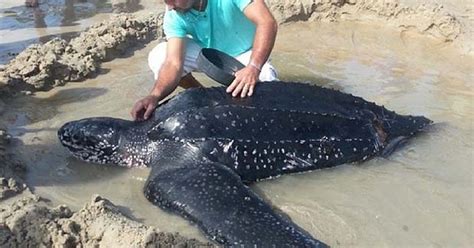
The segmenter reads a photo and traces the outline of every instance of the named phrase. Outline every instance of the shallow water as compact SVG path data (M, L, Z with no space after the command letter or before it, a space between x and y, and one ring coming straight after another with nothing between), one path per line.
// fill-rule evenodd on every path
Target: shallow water
M1 0L0 5L0 64L5 64L9 61L16 55L27 47L32 44L39 43L43 44L56 37L68 40L78 35L78 33L93 24L109 19L112 14L117 13L130 13L160 11L164 10L162 1L146 0L39 0L40 4L33 8L25 6L25 0Z
M288 194L281 201L277 198L272 202L281 207L296 220L300 219L303 226L332 240L332 244L363 246L434 246L465 247L473 245L473 94L474 58L460 55L445 45L410 33L400 33L377 26L361 25L345 23L325 25L303 24L285 27L292 32L281 32L278 52L275 57L276 64L288 61L298 61L284 71L283 79L308 80L369 99L404 114L425 115L437 123L429 132L414 139L406 146L386 159L378 158L363 164L345 166L316 173L285 177L277 184L267 183L261 187L277 195L280 190ZM298 193L288 189L290 185L297 189Z
M299 24L281 26L272 61L279 70L281 80L306 81L361 96L403 114L424 115L438 123L430 131L413 139L404 147L387 158L377 158L361 164L346 165L311 173L284 176L276 180L260 182L253 188L286 213L297 223L318 238L333 246L379 247L383 246L422 247L467 247L473 244L473 112L473 58L459 54L448 46L411 33L400 33L383 27L353 23L329 24ZM156 43L152 43L130 58L115 60L102 65L107 73L81 83L72 83L45 93L38 93L33 97L21 97L14 100L5 116L9 124L9 131L18 138L14 143L14 149L28 165L27 181L38 195L51 199L53 204L67 204L78 210L96 192L122 207L125 212L134 218L156 226L165 231L178 231L184 235L203 238L197 229L179 217L165 213L147 202L141 191L148 174L149 169L127 169L87 164L74 159L58 144L55 131L66 121L93 116L109 116L129 118L129 111L134 102L149 91L153 78L146 65L146 55ZM206 79L207 85L216 85Z

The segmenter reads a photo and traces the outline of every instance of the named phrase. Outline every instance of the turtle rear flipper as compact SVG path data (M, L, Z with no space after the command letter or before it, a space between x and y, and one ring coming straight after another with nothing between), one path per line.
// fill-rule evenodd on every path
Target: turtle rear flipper
M391 154L396 150L405 145L408 141L411 138L417 133L425 131L431 127L434 121L422 116L409 116L397 115L396 118L382 121L382 129L386 131L386 136L387 136L384 148L381 152L380 156L387 157Z

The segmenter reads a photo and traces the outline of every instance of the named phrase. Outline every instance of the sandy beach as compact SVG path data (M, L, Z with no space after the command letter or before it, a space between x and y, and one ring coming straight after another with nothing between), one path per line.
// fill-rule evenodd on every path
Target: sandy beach
M278 183L264 182L258 188L276 206L311 233L334 247L406 246L467 247L474 245L472 200L473 94L473 4L468 1L349 0L291 1L268 0L269 7L281 26L272 58L282 80L310 82L359 95L403 113L426 114L439 123L448 123L427 137L420 138L420 149L413 143L391 159L370 161L368 166L347 166L343 169L325 171L316 176L302 175L280 179ZM55 27L34 29L57 34L74 32L71 37L55 37L19 50L13 34L24 35L25 40L39 36L27 28L0 27L3 46L0 78L0 247L205 247L218 245L207 240L196 228L178 217L160 211L145 200L140 190L149 171L124 172L118 169L87 166L69 158L56 141L55 131L64 121L95 115L106 115L129 119L128 113L134 101L146 94L152 83L152 76L146 65L146 54L163 38L162 27L164 4L146 0L127 8L126 2L114 1L105 7L110 13L83 18L80 25L71 25L64 31ZM15 10L28 11L21 1L8 0L0 6L4 20L9 20ZM216 86L215 82L198 74L205 86ZM292 196L289 187L297 188L298 196ZM427 154L443 154L432 159L426 159ZM361 185L362 190L357 192L352 185ZM398 210L394 205L402 202L404 206ZM424 205L417 199L422 199L431 205ZM351 196L358 196L359 201L352 201ZM376 163L390 163L380 167Z

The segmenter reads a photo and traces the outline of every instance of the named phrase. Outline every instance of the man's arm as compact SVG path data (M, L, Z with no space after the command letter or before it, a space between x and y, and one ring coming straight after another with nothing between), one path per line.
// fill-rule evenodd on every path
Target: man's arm
M244 13L248 19L252 21L256 26L256 30L250 62L247 66L235 74L236 79L233 82L227 89L228 94L231 92L234 97L240 94L243 97L252 95L262 67L268 59L273 48L275 41L278 27L274 18L263 0L254 0L244 9Z
M159 76L155 82L154 86L149 95L138 101L135 104L131 111L132 117L136 120L145 120L149 118L160 101L170 94L176 89L181 78L182 73L186 42L186 40L182 38L170 38L167 43L166 58L159 72Z

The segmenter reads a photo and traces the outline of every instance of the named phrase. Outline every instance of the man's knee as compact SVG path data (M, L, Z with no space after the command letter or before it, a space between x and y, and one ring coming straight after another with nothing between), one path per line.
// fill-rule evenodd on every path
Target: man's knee
M166 42L162 42L152 49L148 56L148 64L154 75L154 78L157 79L159 71L163 64L166 57L166 52L167 44Z
M275 69L269 62L265 63L261 70L261 72L259 76L259 80L262 81L273 81L278 80L277 76L278 77L276 69Z

